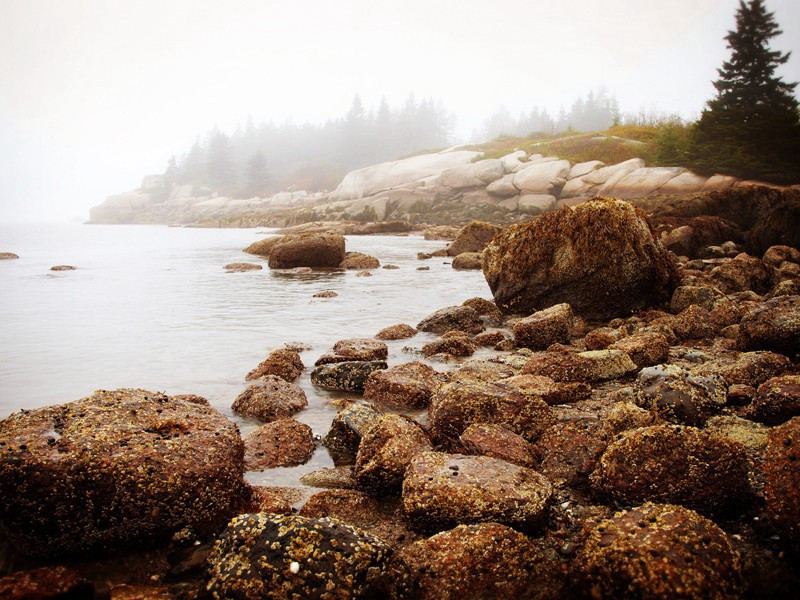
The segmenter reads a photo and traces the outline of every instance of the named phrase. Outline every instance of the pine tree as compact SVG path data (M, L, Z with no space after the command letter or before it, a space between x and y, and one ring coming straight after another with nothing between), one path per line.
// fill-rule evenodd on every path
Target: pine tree
M269 167L264 153L260 149L252 155L247 164L246 173L246 194L250 196L256 196L264 193L270 179Z
M216 192L226 193L235 182L235 175L231 152L230 142L228 136L216 129L210 132L209 136L207 156L207 172L208 182Z
M762 0L741 1L736 14L736 30L727 32L726 40L732 56L718 69L719 77L713 84L717 91L716 95L708 104L695 127L691 156L697 167L710 171L719 171L741 177L765 179L781 183L797 183L800 179L800 115L798 102L793 93L797 83L786 83L775 74L776 68L788 61L790 53L770 50L769 41L782 33L774 18L774 14L767 11Z

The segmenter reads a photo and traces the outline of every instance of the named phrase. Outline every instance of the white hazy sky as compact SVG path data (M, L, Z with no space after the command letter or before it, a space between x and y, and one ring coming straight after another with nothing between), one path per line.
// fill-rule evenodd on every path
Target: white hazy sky
M733 26L737 0L339 0L0 0L0 220L54 220L88 215L88 208L103 201L107 195L138 187L143 174L162 172L170 155L184 152L197 136L216 124L228 131L251 115L256 120L318 121L345 113L355 92L368 104L376 104L382 95L398 106L409 92L440 99L457 114L459 134L467 135L501 104L514 113L538 104L553 111L602 84L617 96L624 112L650 109L696 116L713 92L711 82L727 53L723 36ZM795 52L781 73L788 81L800 81L800 1L766 0L784 31L773 47Z

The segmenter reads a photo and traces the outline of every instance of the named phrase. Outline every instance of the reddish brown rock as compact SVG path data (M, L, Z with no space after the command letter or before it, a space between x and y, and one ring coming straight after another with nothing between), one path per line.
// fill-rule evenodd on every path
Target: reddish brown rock
M670 304L670 308L673 313L677 314L692 306L698 306L710 312L714 307L715 302L718 295L712 287L696 285L684 285L675 289Z
M747 385L756 388L770 378L781 374L791 367L792 363L788 358L780 354L769 352L760 351L758 352L745 352L741 353L733 359L720 359L702 365L694 371L700 375L721 375L729 385Z
M772 426L781 424L790 419L800 415L800 376L788 375L769 379L758 388L756 397L746 411L745 416L750 419Z
M638 375L635 390L636 403L641 407L650 410L660 418L674 422L697 426L702 426L707 420L721 411L727 400L727 386L724 379L717 375L701 376L671 365L644 368Z
M383 516L380 511L380 506L374 498L362 492L354 490L333 489L314 494L303 506L299 512L300 516L311 518L333 518L353 526L363 528L369 528L381 520Z
M192 394L180 394L170 396L173 400L187 402L206 406L210 406L209 400L204 397L198 395Z
M608 327L600 327L587 333L584 338L584 345L587 350L599 350L608 348L612 344L620 340L623 334L618 330Z
M503 380L504 384L514 387L526 394L541 397L544 402L551 406L572 403L589 398L591 394L591 386L585 383L575 382L569 383L557 382L546 376L526 375L518 375Z
M255 430L244 438L245 450L245 468L250 471L259 471L279 467L297 466L306 462L310 459L316 448L311 428L307 425L293 419L281 419L262 426Z
M768 435L765 459L763 463L765 483L764 492L766 513L770 521L780 533L781 537L786 537L795 549L800 548L800 470L797 465L800 460L800 417L796 417L775 428Z
M656 424L657 418L652 412L642 409L632 402L627 401L623 401L615 404L608 413L603 421L603 430L613 436L624 431L650 426Z
M563 481L574 487L582 487L588 483L588 476L597 466L599 460L612 438L603 430L601 422L585 419L557 423L547 430L536 443L537 449L542 458L538 470L552 481Z
M55 567L43 567L14 573L0 578L0 598L7 600L56 600L60 599L77 600L90 600L95 597L93 585L77 572L61 566Z
M522 369L522 374L545 376L559 382L594 382L622 377L636 371L637 367L626 353L615 349L580 352L552 350L535 353L525 364Z
M324 445L335 452L356 453L362 438L373 424L378 422L383 415L383 409L374 405L360 402L351 404L339 412L333 420L329 431L323 440Z
M262 265L251 263L236 262L238 263L230 263L225 265L224 268L227 272L244 272L263 269Z
M489 331L476 335L473 339L474 343L480 346L495 346L508 340L508 335L501 331Z
M482 253L478 252L464 252L454 257L452 263L452 268L459 270L480 270L482 267Z
M339 268L356 270L369 269L376 269L381 267L380 262L375 258L360 252L346 252L343 259L338 266Z
M537 453L535 448L521 436L512 432L500 425L482 424L471 424L459 438L461 446L466 454L488 456L509 462L520 466L534 468L537 463Z
M70 271L75 270L78 268L77 267L70 265L57 265L50 268L51 271Z
M790 246L782 245L776 245L767 249L762 258L762 261L767 265L778 269L786 261L798 264L800 263L800 251Z
M372 373L365 382L364 393L364 399L395 408L417 409L427 408L434 392L441 384L440 375L431 367L419 362L411 362Z
M498 325L502 324L503 318L502 313L493 301L478 297L474 297L464 301L461 306L469 307L476 311L478 315L488 317L488 322Z
M443 337L426 344L420 349L423 355L429 357L438 354L446 354L457 357L465 357L474 354L476 347L471 338L465 335L461 336L455 336Z
M624 338L611 344L608 348L620 350L627 354L639 369L659 364L667 361L669 357L669 351L670 345L668 340L662 335L655 333L639 333Z
M269 268L274 269L289 269L298 267L329 268L338 267L345 257L345 240L343 236L332 233L305 233L303 234L290 234L284 236L272 246L269 255Z
M739 346L745 350L771 350L784 353L793 353L800 352L800 296L781 296L768 300L742 318L739 331Z
M327 291L318 292L313 295L314 298L329 298L338 297L338 293L334 292L336 291L327 290Z
M240 414L254 417L265 422L269 422L289 417L307 407L308 403L304 391L297 386L275 375L267 375L244 390L233 403L232 410Z
M263 239L255 242L244 249L244 252L256 255L264 256L268 257L272 249L282 238L282 236L276 236Z
M270 375L275 375L289 382L295 381L301 374L305 367L299 355L296 351L285 349L278 349L269 354L267 358L248 374L245 379L249 381Z
M449 382L472 380L488 382L498 382L514 375L516 371L511 366L486 360L474 359L463 363L456 369L447 373L443 374Z
M696 339L702 339L715 336L717 331L709 311L697 305L691 305L679 314L674 320L672 324L672 328L676 335L683 340Z
M417 325L417 330L428 332L442 334L448 331L456 330L474 334L484 331L484 326L475 310L467 306L452 306L440 309L429 315Z
M459 231L452 243L447 248L447 256L457 256L463 253L469 252L476 253L481 252L497 233L502 230L498 227L487 222L477 221L473 221Z
M367 338L355 338L337 341L335 344L333 350L320 356L315 363L315 366L326 364L337 363L349 361L378 361L385 360L388 355L388 347L384 342L374 340Z
M393 325L380 330L375 336L377 339L384 340L394 340L411 338L417 334L417 330L409 325L403 324L396 324L398 325Z
M570 331L573 321L573 314L569 304L559 304L537 312L516 322L513 327L514 340L517 345L537 350L542 350L556 343L569 343Z
M772 286L772 271L760 259L744 254L740 254L730 261L714 268L711 272L711 277L729 293L751 290L759 294L765 294Z

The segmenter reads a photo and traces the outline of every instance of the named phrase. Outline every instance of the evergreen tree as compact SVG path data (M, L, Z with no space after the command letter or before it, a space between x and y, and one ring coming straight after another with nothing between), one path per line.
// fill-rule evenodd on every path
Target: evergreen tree
M259 196L263 194L270 181L270 176L268 164L264 153L259 148L251 157L248 161L245 174L246 180L246 186L245 193L249 196Z
M229 139L227 135L215 129L210 134L208 143L207 162L207 176L209 185L217 192L226 193L235 182L235 176Z
M796 183L800 180L800 116L798 102L793 93L797 83L786 83L774 73L776 68L788 61L790 53L770 50L769 41L782 33L774 19L774 14L767 11L762 0L745 1L741 1L736 14L736 30L727 32L726 40L732 56L718 69L719 79L713 84L717 91L716 95L708 104L695 127L691 158L698 167L710 171L719 171L745 178L762 178L777 182Z

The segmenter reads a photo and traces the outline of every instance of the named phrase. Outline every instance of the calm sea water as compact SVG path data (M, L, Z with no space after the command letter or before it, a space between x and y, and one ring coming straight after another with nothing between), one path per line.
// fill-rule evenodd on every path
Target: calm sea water
M246 385L244 376L272 350L292 340L313 346L301 355L307 368L340 338L370 337L385 326L403 322L414 325L432 311L475 296L492 297L480 271L453 271L447 259L416 260L416 253L442 247L445 242L427 241L418 236L355 236L347 238L347 249L374 255L384 264L398 264L399 270L374 269L372 277L357 277L355 272L317 272L310 274L290 274L269 270L264 260L241 253L243 248L270 230L169 228L164 226L34 225L0 225L0 251L16 252L21 259L0 262L0 419L17 410L67 402L89 395L95 390L136 387L173 394L192 393L207 397L214 407L236 422L244 435L258 424L234 415L229 406ZM336 411L330 402L341 395L312 387L308 368L299 382L309 398L309 408L296 416L324 436ZM247 476L254 483L293 484L302 473L332 464L325 448L320 448L308 464L294 469L276 469ZM432 337L423 333L414 338L390 343L389 365L417 359L401 349L405 346L419 347ZM264 270L241 273L225 273L223 264L242 261L263 262ZM311 296L323 290L334 290L339 297L318 300ZM64 263L78 267L76 271L52 272L50 266ZM431 267L429 271L416 271L422 265Z

